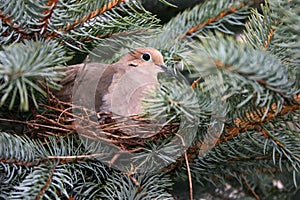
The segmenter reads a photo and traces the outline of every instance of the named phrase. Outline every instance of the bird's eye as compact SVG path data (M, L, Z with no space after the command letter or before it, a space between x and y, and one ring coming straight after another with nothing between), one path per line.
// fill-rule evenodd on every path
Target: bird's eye
M141 54L143 55L141 56L144 61L152 61L151 55L148 53L143 53L145 54Z

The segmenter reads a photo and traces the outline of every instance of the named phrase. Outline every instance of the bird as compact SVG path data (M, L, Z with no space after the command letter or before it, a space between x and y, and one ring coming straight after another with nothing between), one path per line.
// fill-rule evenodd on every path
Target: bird
M65 72L66 76L60 81L61 89L55 92L55 96L60 100L66 102L70 102L93 109L97 112L103 113L102 116L98 116L101 123L105 122L107 117L114 113L118 115L126 116L137 115L142 111L141 99L145 96L145 90L157 85L158 85L157 74L160 72L170 72L166 66L161 52L154 48L150 47L139 48L133 49L123 56L119 61L112 64L107 64L92 62L68 66Z

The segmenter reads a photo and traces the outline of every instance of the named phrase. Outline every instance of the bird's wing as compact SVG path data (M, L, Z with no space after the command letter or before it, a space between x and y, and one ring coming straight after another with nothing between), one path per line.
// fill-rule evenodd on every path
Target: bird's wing
M118 78L118 69L113 65L108 65L104 70L101 75L102 76L98 78L97 82L97 86L95 94L95 107L96 111L110 112L111 111L111 107L110 94L114 87L114 85L116 81Z
M61 90L54 92L56 97L62 101L68 102L85 107L91 109L96 109L96 111L100 111L100 109L103 103L102 97L107 93L112 82L113 77L116 72L115 68L109 65L98 63L89 63L85 64L81 64L69 66L65 72L66 76L60 81L61 86L62 86Z

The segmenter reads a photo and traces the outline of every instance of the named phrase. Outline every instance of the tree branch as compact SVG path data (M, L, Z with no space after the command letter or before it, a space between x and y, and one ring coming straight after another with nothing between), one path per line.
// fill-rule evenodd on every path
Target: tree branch
M54 167L51 171L51 175L50 175L42 189L40 190L36 198L34 199L38 200L42 198L42 196L45 192L49 186L53 177L54 173Z
M108 2L108 4L103 7L104 8L93 10L95 11L91 11L89 15L86 15L81 18L83 19L76 19L74 23L72 24L67 24L65 28L60 30L59 31L59 32L63 32L65 33L69 32L69 31L74 29L78 24L83 24L95 17L98 16L103 13L108 11L112 9L121 3L127 1L125 0L112 0L112 2ZM46 38L51 39L56 37L60 37L59 36L58 34L53 32Z
M274 30L275 29L271 28L267 37L267 41L266 39L264 46L263 45L262 49L265 50L268 48L271 41L271 37L272 38L274 34Z
M220 143L225 142L231 139L239 134L247 131L251 129L258 129L264 122L269 121L279 116L283 116L290 112L293 112L297 110L300 110L300 94L294 95L294 99L296 103L291 105L284 105L281 111L277 113L273 111L278 109L276 103L271 104L271 108L264 119L262 120L261 116L257 113L262 113L266 111L266 108L257 111L251 112L246 112L247 118L251 118L251 121L248 121L237 118L234 120L234 124L233 126L229 126L225 128L225 133L226 133L224 137L219 139L219 141L216 145Z
M56 6L59 0L49 0L49 2L45 5L50 7L51 6L50 10L46 10L42 13L46 16L45 17L40 19L40 22L42 22L45 24L40 28L43 30L47 31L49 20L51 17L53 13L56 8Z
M222 18L235 12L245 7L246 6L251 6L256 5L262 3L262 1L260 0L256 0L254 1L250 1L246 3L243 3L238 7L233 6L224 11L220 13L216 16L210 18L203 23L201 23L197 25L192 27L185 33L179 36L178 38L181 39L187 36L191 35L199 30L205 26L206 26L212 23L217 21Z

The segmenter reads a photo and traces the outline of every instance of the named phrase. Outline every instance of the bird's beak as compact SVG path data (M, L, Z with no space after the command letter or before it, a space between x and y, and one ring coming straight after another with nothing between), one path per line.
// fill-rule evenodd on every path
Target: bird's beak
M173 71L166 66L166 65L163 64L159 66L164 72L168 73L173 76L175 75Z

